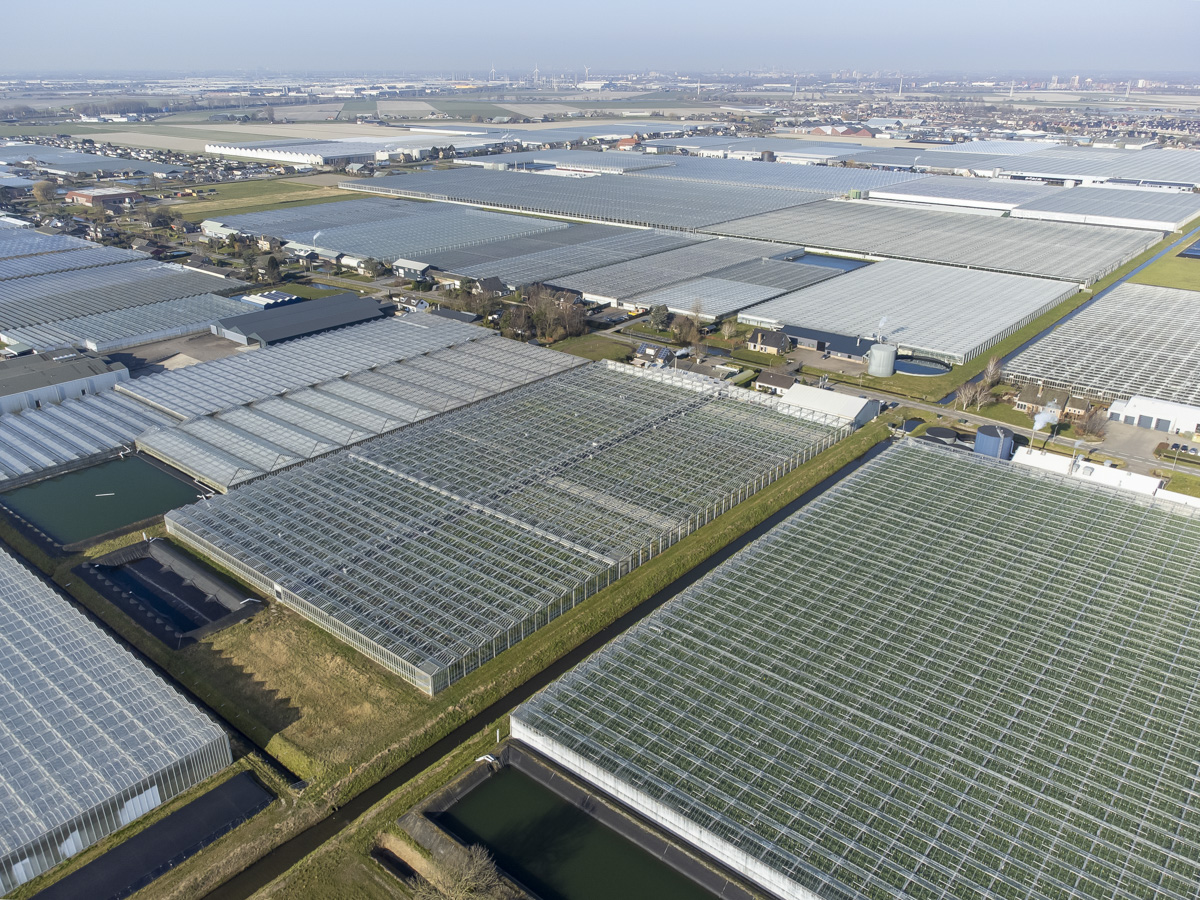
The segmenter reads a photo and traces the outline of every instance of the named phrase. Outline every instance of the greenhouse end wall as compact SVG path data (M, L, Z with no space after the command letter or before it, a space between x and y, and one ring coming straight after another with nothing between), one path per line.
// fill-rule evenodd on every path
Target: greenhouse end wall
M53 867L134 821L141 816L222 770L233 762L228 738L223 732L219 737L120 793L97 804L82 814L0 859L0 890L7 892Z
M754 857L684 817L674 810L642 793L573 751L533 729L515 714L510 717L510 731L512 738L535 750L598 788L610 797L631 808L723 865L784 900L824 900L821 896L766 865Z

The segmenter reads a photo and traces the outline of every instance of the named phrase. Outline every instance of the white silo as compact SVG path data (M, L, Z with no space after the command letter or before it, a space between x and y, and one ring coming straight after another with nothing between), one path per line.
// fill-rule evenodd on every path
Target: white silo
M896 346L882 343L875 343L868 352L868 374L875 377L888 377L894 374L897 351Z

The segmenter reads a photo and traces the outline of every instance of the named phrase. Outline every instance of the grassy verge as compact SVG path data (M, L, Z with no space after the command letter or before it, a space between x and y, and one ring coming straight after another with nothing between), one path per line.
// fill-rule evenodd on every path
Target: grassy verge
M1168 479L1167 489L1179 493L1194 497L1200 497L1200 475L1196 475L1167 469L1161 469L1154 472L1155 476Z
M583 336L565 339L552 345L554 349L592 360L609 359L619 361L627 361L631 355L632 349L629 344L598 334L591 334Z

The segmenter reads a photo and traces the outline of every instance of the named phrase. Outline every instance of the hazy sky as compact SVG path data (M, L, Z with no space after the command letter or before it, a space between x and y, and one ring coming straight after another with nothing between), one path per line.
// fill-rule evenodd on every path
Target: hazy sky
M861 0L854 2L764 2L760 0L589 0L548 3L478 0L414 3L333 3L310 0L260 0L247 4L174 4L141 0L57 0L51 22L8 23L14 30L0 58L0 73L26 75L57 72L212 71L365 72L485 72L494 64L499 72L517 76L539 65L541 71L603 71L765 69L827 72L834 68L970 71L1127 74L1200 70L1200 2L1193 0ZM18 39L25 26L37 32L38 40Z

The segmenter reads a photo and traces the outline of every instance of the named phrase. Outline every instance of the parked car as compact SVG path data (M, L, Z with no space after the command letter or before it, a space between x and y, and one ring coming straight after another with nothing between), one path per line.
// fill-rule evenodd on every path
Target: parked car
M1171 452L1176 452L1180 450L1180 443L1173 443L1170 448Z

